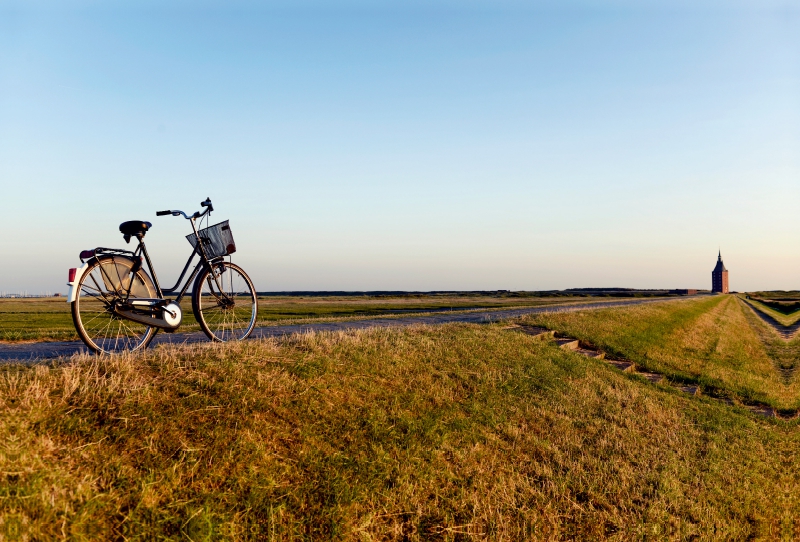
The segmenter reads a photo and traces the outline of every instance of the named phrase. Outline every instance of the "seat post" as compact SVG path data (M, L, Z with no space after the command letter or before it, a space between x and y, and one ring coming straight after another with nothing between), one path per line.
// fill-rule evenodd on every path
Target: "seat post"
M161 287L154 268L150 259L145 245L141 237L139 245L140 246L146 262L151 274L154 283L157 291L158 297L163 299L164 297Z

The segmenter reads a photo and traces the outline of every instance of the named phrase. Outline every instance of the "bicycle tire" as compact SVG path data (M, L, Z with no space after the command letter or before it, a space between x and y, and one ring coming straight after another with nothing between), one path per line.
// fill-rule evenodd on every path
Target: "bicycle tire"
M209 339L216 342L226 342L234 340L244 340L251 334L255 326L258 307L257 296L251 280L241 267L231 263L219 262L200 272L194 283L192 297L192 307L195 318ZM212 273L216 273L222 288L222 293Z
M133 278L134 261L130 258L117 255L95 258L80 278L76 300L71 303L71 311L74 325L81 339L91 351L100 354L110 354L134 351L146 348L159 329L122 318L113 313L113 305L122 299L121 291L126 290L132 279L131 297L152 298L156 297L156 290L151 279L143 269L139 268Z

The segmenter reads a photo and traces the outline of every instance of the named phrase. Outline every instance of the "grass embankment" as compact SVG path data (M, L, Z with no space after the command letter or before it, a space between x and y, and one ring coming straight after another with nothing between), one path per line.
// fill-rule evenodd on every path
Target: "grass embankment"
M800 406L800 389L795 381L789 382L778 368L779 362L771 358L758 334L751 325L741 305L734 296L715 296L707 298L587 312L543 314L529 317L528 322L562 332L591 343L612 354L628 358L646 369L662 373L674 380L696 383L715 393L731 393L746 401L759 401L784 410Z
M259 297L258 325L267 325L377 316L419 314L433 311L484 308L499 308L524 307L575 302L585 303L608 301L608 299L579 297L521 298L483 295L468 296L454 295L389 296L357 296L305 297L301 296ZM71 318L70 309L64 297L50 298L18 299L0 299L0 342L79 340ZM200 330L191 311L191 300L187 297L182 301L183 313L182 331L187 332Z
M791 312L787 311L780 311L771 306L751 297L743 302L748 303L757 309L770 316L784 326L791 326L800 321L800 310L796 310Z
M798 312L800 312L800 301L790 301L768 300L763 300L758 300L758 301L783 314L789 316L793 315Z
M796 335L788 340L771 325L764 321L746 304L743 311L751 326L757 334L764 345L766 353L774 360L783 377L784 381L787 385L787 391L792 391L797 398L797 403L800 403L800 384L797 374L798 366L800 362L800 335ZM741 303L748 303L742 299Z
M798 499L796 466L789 453L799 441L784 423L754 417L721 404L646 384L592 360L495 325L450 325L301 336L287 340L158 349L130 357L78 358L57 367L3 366L1 383L4 497L0 502L3 526L34 538L87 539L181 537L197 541L217 538L387 540L625 539L651 537L742 539L790 533Z

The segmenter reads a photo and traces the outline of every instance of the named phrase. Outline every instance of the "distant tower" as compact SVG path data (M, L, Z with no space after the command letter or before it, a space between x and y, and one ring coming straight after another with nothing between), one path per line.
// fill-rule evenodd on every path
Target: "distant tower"
M725 267L721 257L721 251L718 256L718 261L712 273L712 292L727 293L729 292L728 276L728 271Z

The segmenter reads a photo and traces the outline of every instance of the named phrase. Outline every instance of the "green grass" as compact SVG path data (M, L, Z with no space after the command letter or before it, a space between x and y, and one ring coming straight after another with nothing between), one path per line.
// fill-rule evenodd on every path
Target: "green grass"
M339 540L704 539L735 540L775 538L793 531L798 499L797 470L790 458L798 443L796 425L759 418L709 399L693 398L612 370L606 365L495 325L452 325L296 336L282 341L250 341L240 344L158 348L138 355L103 358L80 357L49 367L4 366L0 375L0 432L3 485L0 515L4 532L18 532L27 539L190 539ZM715 298L709 301L661 304L677 313L661 315L667 329L647 334L654 339L729 305Z
M791 311L787 310L777 310L773 304L768 304L752 297L749 299L743 299L743 301L752 305L757 309L770 316L785 326L790 326L796 323L800 320L800 310Z
M271 325L336 319L415 314L444 310L462 310L474 308L487 308L524 307L575 302L585 303L604 301L600 299L575 297L571 298L527 298L453 295L407 296L364 296L303 297L299 296L272 296L259 298L258 325ZM23 341L62 340L79 340L71 318L69 306L64 297L37 299L0 299L0 341L13 342ZM190 298L185 298L182 302L184 318L180 331L198 331L199 327L192 314Z
M787 316L791 316L799 312L800 312L800 302L796 301L787 301L765 300L758 300L763 304Z
M56 341L79 340L72 319L69 305L64 297L45 298L0 299L0 342L41 341ZM181 328L188 331L200 329L192 314L190 304L184 303L184 308L188 308L188 313L184 311L184 324Z
M778 369L782 374L787 385L796 395L800 395L800 386L796 373L800 360L800 335L794 336L791 340L787 340L776 332L774 328L766 323L751 310L747 308L744 312L751 326L758 335L765 347L765 351L775 362ZM743 299L740 303L747 303Z
M646 369L663 373L673 380L700 384L710 393L736 396L744 401L763 402L782 409L796 408L800 403L797 383L779 370L780 361L770 356L756 326L764 324L748 318L749 311L733 296L716 296L693 300L686 300L642 306L599 310L589 312L530 315L528 322L560 331L593 344L612 354L630 359Z
M418 313L446 310L487 309L534 306L575 302L593 302L598 300L583 298L541 298L527 299L481 296L453 296L432 295L428 296L403 296L391 297L381 296L301 297L288 296L282 297L272 296L259 298L259 321L265 324L283 322L292 320L333 319Z

